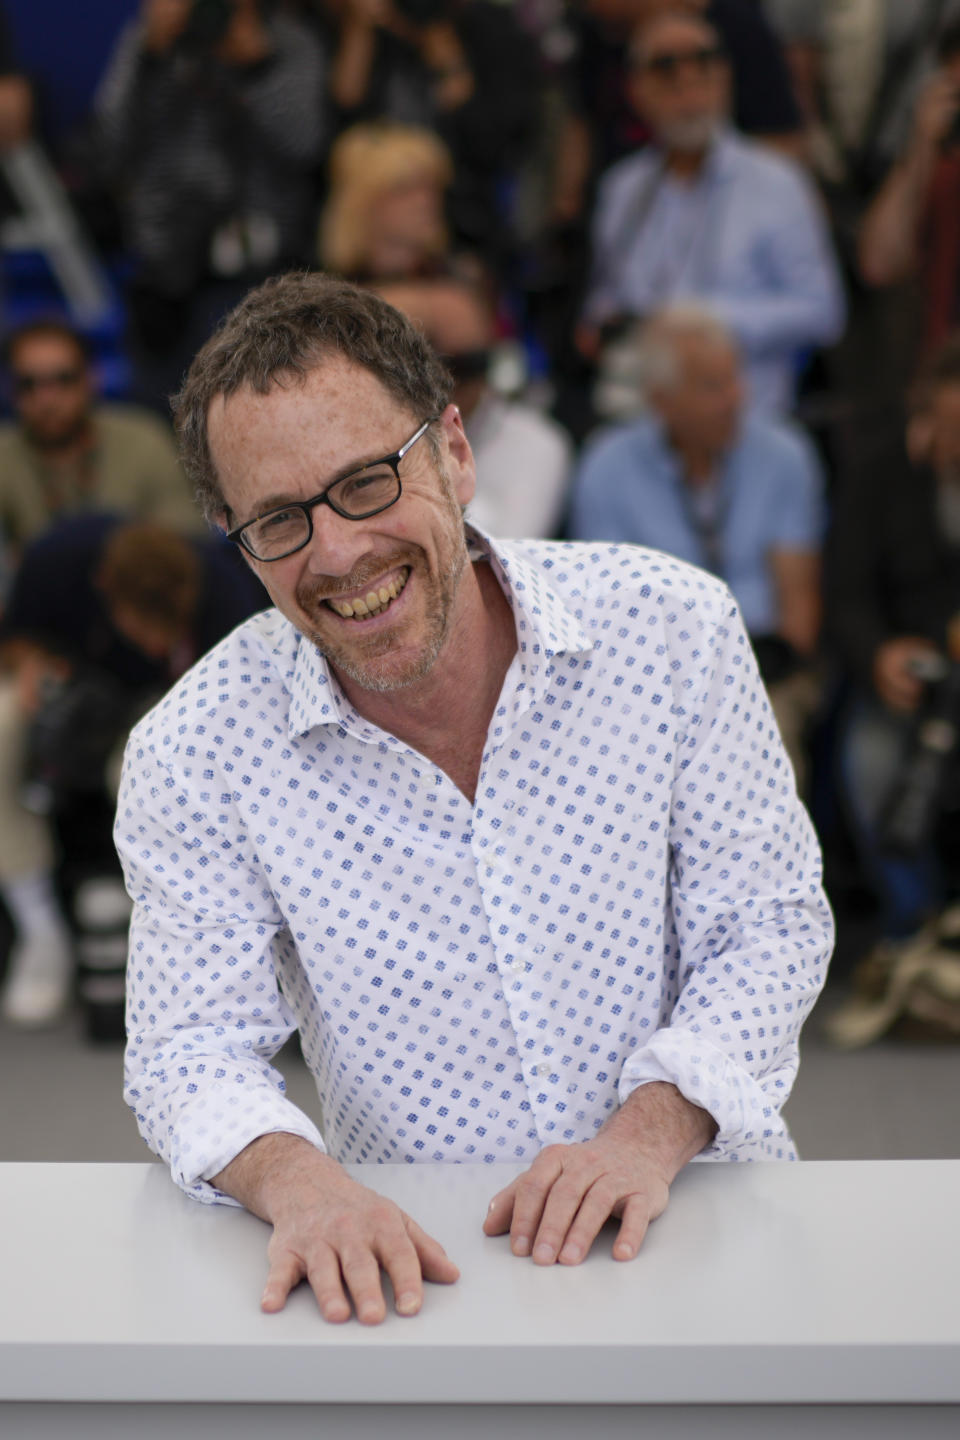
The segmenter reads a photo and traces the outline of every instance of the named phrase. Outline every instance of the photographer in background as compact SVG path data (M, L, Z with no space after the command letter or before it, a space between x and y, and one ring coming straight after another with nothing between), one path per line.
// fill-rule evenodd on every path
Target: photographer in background
M316 35L305 24L263 0L144 0L138 17L122 32L99 89L95 106L129 246L137 262L129 297L140 397L168 414L167 397L217 320L249 287L267 275L311 259L317 180L328 137L324 103L327 64Z
M382 119L433 128L451 151L455 167L447 207L455 239L480 253L494 269L501 268L509 252L511 217L505 197L529 150L538 116L540 69L535 42L516 20L512 7L492 0L326 0L320 7L337 31L330 75L330 91L341 125Z
M864 280L874 287L887 287L917 275L923 292L923 350L928 356L960 320L960 19L944 28L937 47L937 69L928 77L915 104L909 143L869 205L864 217L859 240L859 259Z
M841 784L864 866L877 891L883 937L892 940L912 934L930 911L941 905L949 877L943 873L939 828L948 792L931 767L917 777L918 746L940 745L944 780L950 755L950 715L943 714L932 729L927 723L949 697L951 666L960 660L957 618L960 614L960 335L953 336L932 361L921 390L923 410L910 423L907 442L902 433L877 448L840 486L827 553L826 622L836 653L851 681L840 737ZM910 838L895 834L894 817L903 815L905 804L915 816ZM909 793L919 781L929 793Z
M117 516L87 514L63 520L25 551L0 627L0 645L7 673L0 683L0 894L17 929L0 1004L6 1021L24 1027L47 1025L60 1017L70 997L74 975L74 938L59 901L57 876L78 882L73 917L86 913L82 883L116 874L110 831L118 753L132 724L192 663L236 625L268 603L264 590L232 549L217 537L189 539L159 523L121 521ZM102 973L96 995L104 993Z

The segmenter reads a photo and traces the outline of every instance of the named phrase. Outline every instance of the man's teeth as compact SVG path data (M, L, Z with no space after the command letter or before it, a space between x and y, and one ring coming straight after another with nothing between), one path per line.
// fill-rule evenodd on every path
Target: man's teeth
M348 601L330 599L327 603L343 618L367 618L381 613L402 590L407 578L405 573L401 578L391 580L375 590L371 590L363 597Z

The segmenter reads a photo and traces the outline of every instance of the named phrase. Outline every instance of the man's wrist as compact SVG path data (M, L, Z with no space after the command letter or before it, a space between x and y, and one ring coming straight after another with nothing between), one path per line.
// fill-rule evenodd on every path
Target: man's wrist
M717 1132L718 1124L709 1112L687 1100L674 1084L663 1081L652 1081L638 1086L603 1127L602 1134L613 1136L633 1149L647 1155L669 1185L686 1164L710 1144Z
M290 1132L275 1132L260 1136L251 1142L208 1182L230 1196L260 1218L273 1224L295 1188L322 1180L340 1169L336 1162L306 1139Z

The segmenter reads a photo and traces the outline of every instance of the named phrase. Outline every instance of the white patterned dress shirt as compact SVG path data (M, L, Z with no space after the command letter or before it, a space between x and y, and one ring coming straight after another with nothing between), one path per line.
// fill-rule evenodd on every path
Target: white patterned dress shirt
M251 618L199 662L131 734L114 832L135 906L129 959L126 1094L144 1137L186 1190L207 1201L227 1198L206 1182L257 1136L281 1130L302 1136L344 1162L531 1161L545 1144L588 1140L638 1085L665 1080L714 1116L719 1130L704 1159L793 1158L793 1146L779 1112L796 1074L798 1032L823 982L833 927L821 886L819 851L773 722L737 608L722 583L678 560L632 547L480 540L513 609L519 643L490 726L473 805L433 763L356 713L321 655L274 609ZM323 1133L289 1101L271 1059L296 1027L323 1106Z

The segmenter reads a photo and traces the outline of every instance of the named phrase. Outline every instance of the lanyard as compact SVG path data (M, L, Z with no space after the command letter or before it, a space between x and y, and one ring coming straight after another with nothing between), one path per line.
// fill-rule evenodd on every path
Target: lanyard
M722 473L709 484L712 491L710 509L695 502L687 481L680 477L678 481L680 501L688 524L696 536L700 549L704 568L721 579L726 579L726 560L724 534L730 507L729 490Z
M708 188L712 188L710 175L702 174L692 183L699 188L697 214L683 245L655 262L654 277L651 284L656 293L668 300L681 276L686 272L707 231L707 216L712 198ZM614 258L628 255L651 217L655 205L669 174L664 157L660 158L646 184L642 186L621 223L609 252ZM699 284L692 288L702 290L705 285ZM713 226L715 241L718 226Z

